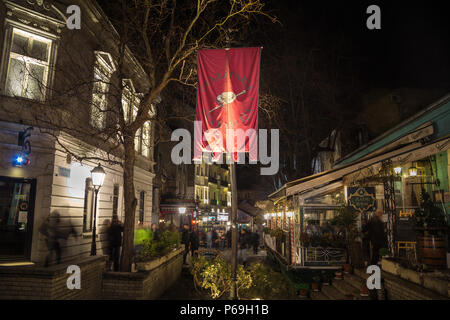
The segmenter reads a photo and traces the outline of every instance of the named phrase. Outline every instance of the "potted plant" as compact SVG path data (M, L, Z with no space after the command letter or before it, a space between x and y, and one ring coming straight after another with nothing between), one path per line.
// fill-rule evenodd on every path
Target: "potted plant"
M321 277L317 275L316 275L312 277L313 283L312 281L311 287L312 291L318 292L319 290L320 292L320 285Z
M423 264L427 265L436 269L442 269L446 268L446 252L444 236L447 234L449 227L442 209L433 202L429 194L422 188L420 205L420 209L415 211L414 218L418 235L418 250L419 256Z
M379 255L382 257L387 258L392 256L392 255L389 249L385 248L381 248L379 251Z
M298 285L299 291L299 296L305 298L307 297L308 293L309 285L306 283L301 283Z
M366 284L367 283L363 283L361 286L360 291L360 295L364 297L370 296L369 295L369 290Z
M350 264L351 263L350 258L351 253L349 249L353 247L353 243L357 236L357 225L358 213L352 211L348 206L342 205L339 209L337 215L331 220L331 224L337 226L343 231L344 235L346 251L347 252L346 257L346 265L344 265L344 271L348 271L352 268Z
M352 265L348 263L344 264L344 273L349 274L351 274L353 270Z
M334 279L338 280L342 280L343 278L343 271L341 270L337 270L335 273L335 277Z

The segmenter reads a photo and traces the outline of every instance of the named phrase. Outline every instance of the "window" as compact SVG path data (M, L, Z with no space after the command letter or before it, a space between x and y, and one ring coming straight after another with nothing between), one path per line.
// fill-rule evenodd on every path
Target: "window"
M50 55L52 44L51 40L13 27L11 45L6 82L6 94L10 96L15 96L27 98L34 100L40 101L44 100L47 86L49 70Z
M141 191L140 193L139 208L139 220L141 223L144 222L144 205L145 195L145 191Z
M113 61L111 57L108 53L100 52L96 52L96 62L94 68L94 77L93 94L91 110L91 125L99 129L104 129L106 125L107 97L109 90L109 82L111 78L112 74L116 70Z
M119 191L119 185L115 184L114 186L113 193L113 208L112 212L113 216L117 215L118 213L118 209Z
M141 100L142 94L136 93L135 89L131 80L128 79L123 81L124 88L122 98L122 104L124 115L125 123L130 123L135 120ZM135 151L139 154L145 157L150 157L151 135L151 125L150 120L144 123L143 127L138 129L135 136ZM153 107L148 114L154 114Z
M150 142L151 144L150 137L150 132L151 128L150 125L150 121L149 123L148 121L144 123L142 130L141 149L141 154L145 157L150 157Z
M92 231L93 223L93 187L91 178L87 178L85 184L85 194L84 198L83 217L83 232L88 232Z

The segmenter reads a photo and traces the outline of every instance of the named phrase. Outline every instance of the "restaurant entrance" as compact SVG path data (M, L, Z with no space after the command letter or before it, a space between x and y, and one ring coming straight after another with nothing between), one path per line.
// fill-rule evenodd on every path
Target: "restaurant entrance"
M0 260L8 260L29 259L31 251L32 229L36 179L25 179L4 177L0 177Z

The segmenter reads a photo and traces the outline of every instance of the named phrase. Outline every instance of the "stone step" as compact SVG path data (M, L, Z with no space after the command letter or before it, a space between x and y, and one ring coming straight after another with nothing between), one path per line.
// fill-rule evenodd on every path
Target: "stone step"
M358 290L360 290L362 286L366 284L366 280L355 274L344 274L344 281L352 286Z
M328 285L330 286L322 286L322 290L321 292L330 300L345 300L345 296L332 285ZM338 281L344 281L342 280L333 280L333 282Z
M335 280L332 282L332 286L336 288L340 293L345 296L348 295L352 295L355 299L359 300L360 298L360 290L352 286L352 285L345 281L345 277L349 275L344 275L344 280Z
M316 292L312 291L311 290L310 295L311 300L330 300L325 294L319 291L320 292Z
M355 268L354 270L354 274L359 277L363 279L363 280L367 280L367 278L371 275L366 273L366 269L365 268L363 269L359 269Z

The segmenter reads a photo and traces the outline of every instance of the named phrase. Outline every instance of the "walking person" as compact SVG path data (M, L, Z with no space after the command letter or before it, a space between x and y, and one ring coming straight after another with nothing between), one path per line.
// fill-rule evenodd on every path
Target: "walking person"
M160 232L155 222L151 225L151 229L153 234L153 240L155 241L159 241L160 239Z
M218 244L219 240L218 234L216 230L213 230L212 233L212 240L213 248L218 248Z
M252 241L253 247L253 252L256 256L258 254L259 242L259 236L258 232L254 232L252 235L253 237Z
M368 222L364 222L362 226L361 231L362 247L364 264L366 268L369 264L370 259L371 261L370 252L370 242L368 230Z
M114 215L110 226L108 229L108 235L110 246L110 258L113 263L113 270L117 272L119 269L120 254L122 243L122 233L124 230L123 224L119 220L117 215Z
M186 258L189 252L190 242L190 238L189 227L186 223L185 225L184 223L181 238L181 243L185 245L185 248L183 256L183 264L186 265Z
M249 244L249 240L248 235L245 229L241 229L241 230L238 243L239 255L241 257L244 267L246 267L247 263L247 254L246 250L247 250Z
M210 249L212 248L213 240L213 234L211 230L208 230L206 234L206 238L207 248Z
M194 257L194 255L198 255L198 253L196 252L199 248L199 243L200 245L198 230L197 226L195 225L190 235L190 242L191 252L191 256Z
M232 233L231 228L227 231L226 235L227 247L230 248L231 248L232 237Z
M67 240L70 234L76 235L75 229L72 225L68 228L66 232L62 230L60 222L60 215L58 211L54 211L44 222L39 229L39 232L45 236L45 240L48 251L45 261L45 267L49 266L53 253L54 251L56 258L56 263L59 264L61 263L61 255L62 251L60 243L60 240L64 239Z
M377 265L380 259L379 250L387 247L387 240L386 235L384 229L384 223L382 219L383 212L379 210L369 221L365 226L365 227L362 231L368 233L368 238L372 246L371 265Z

